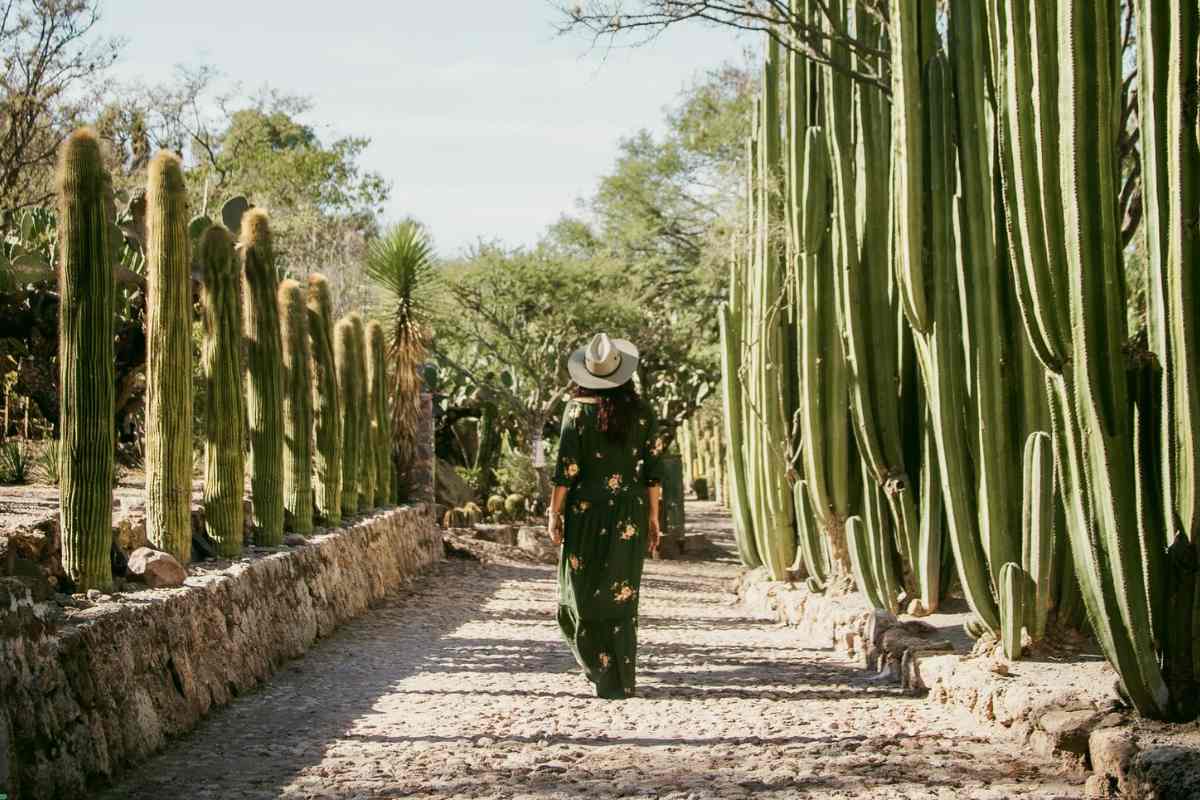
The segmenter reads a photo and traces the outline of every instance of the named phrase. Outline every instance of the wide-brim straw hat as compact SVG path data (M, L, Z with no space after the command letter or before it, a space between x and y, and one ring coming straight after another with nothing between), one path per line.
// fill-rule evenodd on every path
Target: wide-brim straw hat
M638 348L626 339L612 339L606 334L602 333L594 336L590 343L572 353L568 360L568 370L573 380L580 386L593 389L607 389L619 387L629 381L634 374L638 365L639 353Z

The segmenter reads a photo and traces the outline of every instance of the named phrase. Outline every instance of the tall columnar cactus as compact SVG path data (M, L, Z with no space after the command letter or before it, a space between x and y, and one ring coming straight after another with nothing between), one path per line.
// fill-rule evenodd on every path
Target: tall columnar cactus
M288 279L279 284L278 301L283 349L283 376L284 380L283 411L284 446L283 481L285 520L292 531L301 534L311 533L313 526L313 387L308 317L305 294L298 282Z
M391 490L393 485L392 474L392 441L390 421L391 416L387 401L388 392L387 359L387 348L386 337L382 324L372 319L367 326L367 382L370 392L368 404L372 412L371 429L371 450L375 463L375 491L373 505L379 507L392 503Z
M312 481L316 514L327 525L336 525L341 522L342 460L343 441L342 432L342 406L334 350L334 331L332 315L332 299L328 283L324 275L314 274L308 277L307 309L308 313L308 330L312 360L314 447Z
M751 317L748 324L753 334L744 341L752 342L750 374L752 431L748 455L753 464L754 524L758 554L774 578L783 579L796 554L793 499L787 476L790 447L790 400L792 393L789 368L780 368L789 361L788 325L781 310L786 294L783 242L778 227L783 218L781 125L779 99L779 46L770 38L764 71L762 94L758 103L757 142L750 145L757 162L751 167L752 219Z
M846 365L838 322L832 243L829 226L831 208L828 190L830 180L829 159L825 134L821 128L811 126L806 133L803 184L804 205L799 240L793 250L798 255L800 326L799 340L801 403L800 414L804 445L803 450L804 477L811 497L814 516L827 539L834 564L849 565L844 523L851 513L851 490L853 455L848 414L849 401Z
M207 397L205 439L204 514L206 533L216 544L220 557L235 558L241 554L244 536L244 483L245 479L244 426L230 422L243 420L245 412L242 360L242 317L239 276L232 235L223 226L213 225L204 232L198 248L198 259L202 273L202 302L204 317L204 336L202 359Z
M722 349L723 420L729 448L730 499L733 512L736 541L740 558L744 565L752 568L761 565L754 534L745 452L745 434L742 416L742 349L740 320L735 315L743 314L741 277L738 273L735 254L730 303L721 305L719 320Z
M113 353L114 286L110 244L111 214L111 184L102 162L99 140L92 129L81 129L70 135L60 148L56 179L58 205L59 265L60 507L63 566L78 591L109 588L112 581L110 556L112 513L112 489L115 447Z
M191 353L191 260L186 189L179 157L163 151L150 160L146 198L147 349L145 454L147 535L151 543L186 565L191 559L192 384Z
M357 479L358 509L363 512L374 507L376 475L377 465L371 448L372 440L372 426L375 411L371 408L366 330L366 326L361 315L353 314L351 320L354 327L355 345L355 354L359 399L362 409L359 415L357 427L358 467Z
M338 389L341 398L342 418L342 476L341 511L343 516L355 514L359 508L358 484L362 454L361 435L365 391L364 390L360 356L357 349L359 339L356 335L355 319L359 322L357 327L361 330L361 319L353 313L338 321L334 331L334 347Z
M259 209L251 209L242 216L242 227L239 245L243 278L243 314L247 376L247 413L249 422L251 494L256 543L271 546L282 544L284 527L283 486L283 390L282 345L277 299L278 275L275 266L267 214Z

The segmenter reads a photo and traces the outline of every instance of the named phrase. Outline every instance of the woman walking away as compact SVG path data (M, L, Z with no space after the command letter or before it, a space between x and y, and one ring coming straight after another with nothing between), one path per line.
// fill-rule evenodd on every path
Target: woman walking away
M567 365L578 388L565 410L548 525L552 542L560 545L558 623L568 644L600 698L619 699L635 694L639 590L645 554L658 546L661 490L660 456L664 448L651 408L641 401L631 381L638 362L638 349L629 342L599 334L585 347L572 354Z

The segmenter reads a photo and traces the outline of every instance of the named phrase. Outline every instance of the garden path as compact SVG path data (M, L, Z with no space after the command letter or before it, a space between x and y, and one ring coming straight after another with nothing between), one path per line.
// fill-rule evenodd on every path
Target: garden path
M449 560L390 602L323 642L260 689L211 716L197 730L133 772L103 797L169 800L300 798L647 798L1064 798L1080 796L1080 780L1010 745L992 743L968 720L877 683L830 649L797 640L796 632L747 616L727 591L739 568L732 559L728 518L709 504L689 505L689 526L708 535L725 555L705 561L649 562L642 591L640 697L621 702L597 700L560 641L554 619L554 570L540 565Z

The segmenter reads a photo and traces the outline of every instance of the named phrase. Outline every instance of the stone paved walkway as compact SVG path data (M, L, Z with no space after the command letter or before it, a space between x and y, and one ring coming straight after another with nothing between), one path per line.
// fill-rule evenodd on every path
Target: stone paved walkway
M450 560L391 603L348 627L278 674L268 685L216 714L166 753L143 765L104 797L167 800L274 798L650 798L1078 798L1080 780L1059 775L1053 765L988 741L967 721L872 682L835 652L797 642L794 632L746 617L725 592L738 567L730 561L650 562L642 589L640 697L619 703L595 699L556 634L552 568ZM690 522L728 544L727 520L707 505L689 505Z

